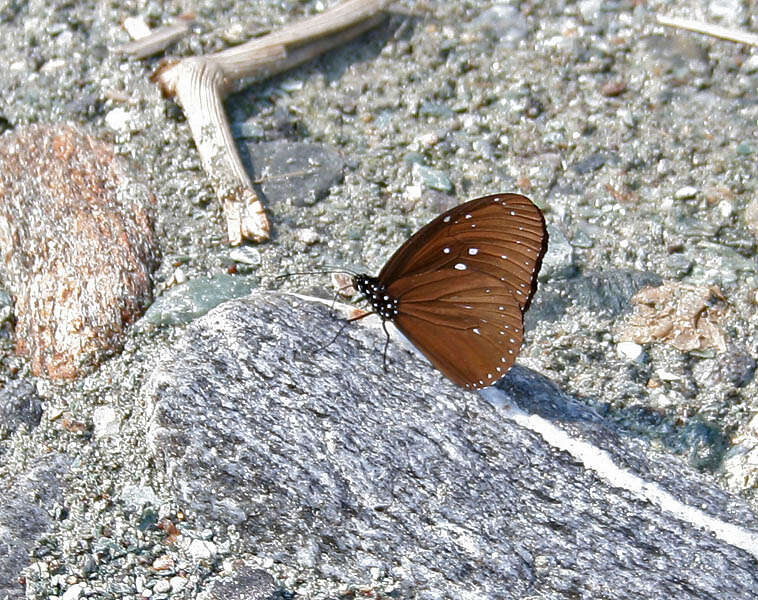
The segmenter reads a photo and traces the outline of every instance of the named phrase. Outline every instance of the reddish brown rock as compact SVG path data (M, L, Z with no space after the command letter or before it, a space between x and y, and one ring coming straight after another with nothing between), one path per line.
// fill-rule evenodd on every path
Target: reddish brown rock
M0 137L0 252L3 283L15 297L16 352L30 358L34 374L57 378L76 378L108 354L121 348L125 328L139 317L151 300L151 274L158 260L151 215L155 197L135 177L127 163L115 155L111 145L96 140L72 125L37 126L11 131Z

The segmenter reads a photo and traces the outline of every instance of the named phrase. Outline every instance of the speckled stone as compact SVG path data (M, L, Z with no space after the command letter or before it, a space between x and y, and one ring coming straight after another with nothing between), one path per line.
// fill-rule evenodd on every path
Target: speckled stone
M139 317L152 298L151 272L156 266L158 251L153 231L154 197L140 181L126 162L116 156L114 147L93 138L77 127L38 125L6 133L0 142L0 246L5 280L15 296L16 348L19 355L28 356L35 374L59 378L74 378L86 372L108 355L122 348L126 328Z

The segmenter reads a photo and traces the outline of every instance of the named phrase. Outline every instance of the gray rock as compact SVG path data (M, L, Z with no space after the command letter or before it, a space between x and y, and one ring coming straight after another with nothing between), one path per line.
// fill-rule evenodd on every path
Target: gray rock
M41 459L26 472L16 476L11 482L6 475L0 485L4 490L3 499L0 503L0 597L4 600L21 600L25 598L24 589L19 580L23 569L30 563L32 551L37 547L40 537L53 528L53 519L50 515L63 501L62 479L68 469L69 459L61 455L48 455Z
M418 163L414 163L412 169L414 181L423 184L425 187L445 192L451 192L453 187L449 177L443 171L426 166Z
M547 281L553 279L565 279L570 277L576 273L576 266L574 262L574 251L572 245L560 228L548 225L548 250L543 258L542 267L538 276L540 281Z
M0 392L0 439L12 433L22 424L31 432L40 422L42 414L42 403L33 382L26 379L11 380Z
M572 166L573 170L578 174L583 175L599 169L607 162L608 158L604 153L598 153L585 158L578 162Z
M145 323L153 325L177 325L187 323L196 318L203 315L222 302L248 294L255 284L254 280L248 277L219 274L213 277L193 279L185 283L174 286L158 298L147 310L142 320Z
M275 206L282 203L290 203L295 206L303 206L312 205L324 197L332 186L342 180L344 161L335 149L323 144L278 140L270 142L252 143L243 146L248 158L253 179L260 182L260 188L267 206Z
M418 359L390 343L390 374L382 371L380 332L353 326L326 348L322 346L342 325L326 308L286 296L260 293L225 304L194 323L164 357L143 390L152 415L148 433L150 448L170 479L176 501L221 527L234 525L244 547L285 564L315 571L318 577L345 583L365 580L369 566L395 581L406 597L457 598L474 590L480 598L563 597L598 597L613 589L615 598L651 597L663 589L676 598L730 597L751 598L757 582L754 557L608 483L546 443L542 437L504 418L500 409L451 385ZM681 466L675 480L665 480L656 462L609 433L601 417L542 378L521 369L519 389L533 389L532 398L558 419L568 405L580 429L613 441L628 465L642 464L671 486L671 492L698 490L697 499L724 493L706 488L698 475ZM725 519L736 518L719 503L704 502L701 507ZM741 525L756 520L742 505Z
M246 566L238 570L231 578L214 582L210 587L209 593L204 597L208 600L274 600L278 589L272 576L264 571Z

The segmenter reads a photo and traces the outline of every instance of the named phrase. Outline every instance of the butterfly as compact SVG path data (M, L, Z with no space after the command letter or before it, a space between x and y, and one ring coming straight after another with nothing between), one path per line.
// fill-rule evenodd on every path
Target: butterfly
M526 197L518 194L495 194L468 201L445 212L420 229L395 252L376 277L359 273L352 277L353 286L371 305L373 311L355 319L374 314L381 318L383 327L389 321L440 371L453 382L467 389L481 389L494 383L510 369L521 347L523 338L523 315L528 308L537 286L537 276L549 241L545 221L540 209Z

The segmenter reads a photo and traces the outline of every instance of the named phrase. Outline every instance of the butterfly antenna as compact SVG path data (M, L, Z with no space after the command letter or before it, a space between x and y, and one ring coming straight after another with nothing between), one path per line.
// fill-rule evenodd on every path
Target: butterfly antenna
M298 272L290 272L281 274L276 276L275 279L283 279L299 275L319 275L339 273L347 274L351 276L355 276L358 274L348 269L347 269L328 266L323 270L319 270Z

